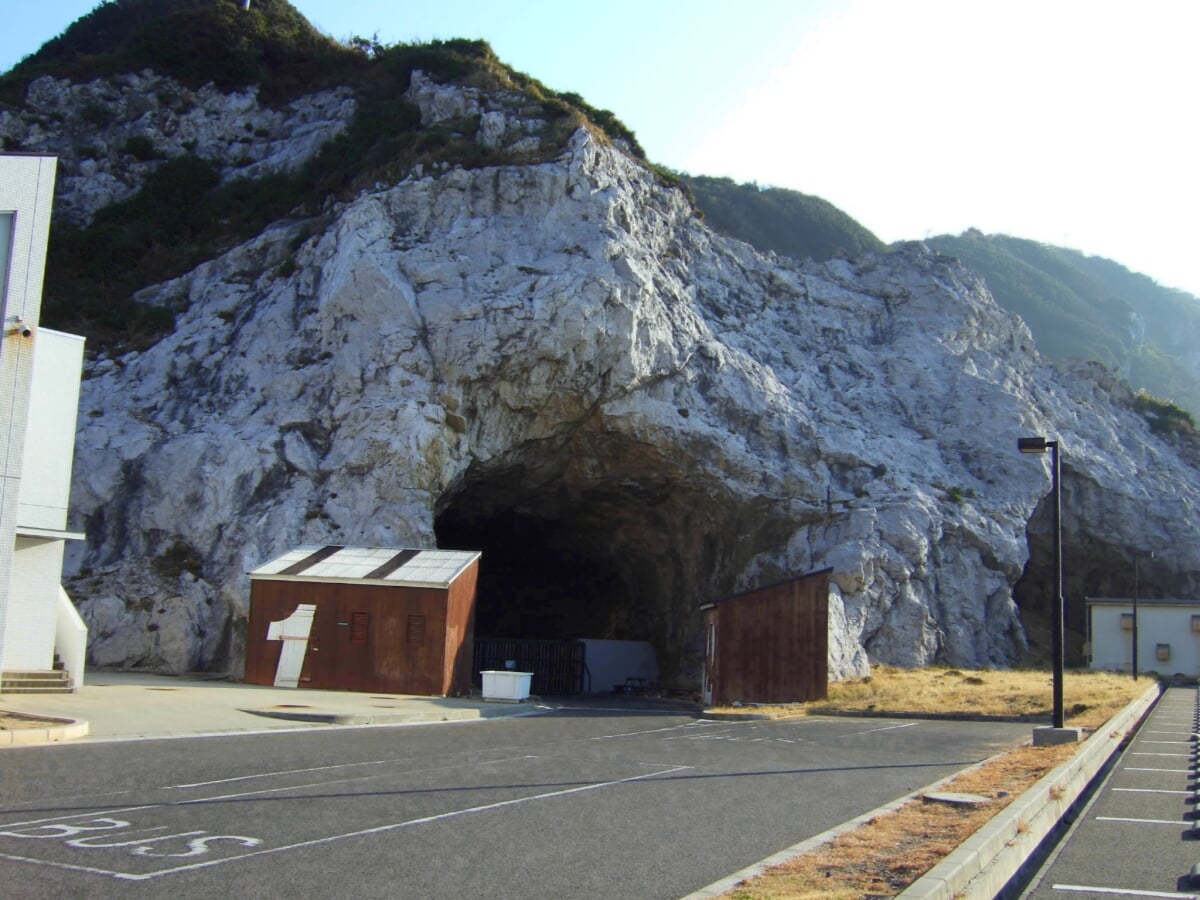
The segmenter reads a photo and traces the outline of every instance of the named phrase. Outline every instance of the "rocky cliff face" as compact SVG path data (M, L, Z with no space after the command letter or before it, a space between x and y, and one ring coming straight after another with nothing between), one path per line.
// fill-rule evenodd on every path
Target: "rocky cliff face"
M240 668L250 568L295 545L309 542L483 549L488 589L480 599L480 628L503 624L654 641L666 676L686 685L697 671L701 603L812 569L832 566L831 671L837 678L866 671L868 659L899 664L1006 665L1022 657L1027 641L1013 596L1029 555L1026 527L1049 487L1048 463L1016 454L1020 434L1057 435L1066 449L1068 533L1088 565L1074 571L1070 589L1088 593L1130 548L1172 550L1160 579L1197 570L1190 514L1200 500L1200 482L1190 444L1160 440L1127 404L1127 389L1103 372L1052 368L1037 355L1026 327L997 307L974 274L916 244L854 263L805 264L763 256L702 226L683 196L626 154L581 128L556 160L535 164L415 172L397 184L379 185L313 220L283 222L184 276L144 291L143 301L185 308L174 333L146 352L91 363L83 389L72 505L89 539L70 561L71 589L91 627L92 663L183 670ZM514 145L531 129L475 92L413 80L423 119L478 117L480 138ZM1037 555L1025 591L1039 594Z
M357 106L349 89L328 90L298 98L279 110L259 103L255 87L225 95L209 85L195 91L149 70L80 84L47 76L36 79L27 91L25 109L19 113L0 109L0 147L13 143L24 151L55 155L60 159L54 216L79 226L86 225L98 209L133 196L159 160L190 153L217 164L223 178L255 177L296 170L316 154L324 143L344 131Z

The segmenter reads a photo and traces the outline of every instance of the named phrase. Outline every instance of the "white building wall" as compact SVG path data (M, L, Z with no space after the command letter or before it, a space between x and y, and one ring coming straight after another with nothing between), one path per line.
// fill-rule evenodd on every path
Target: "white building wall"
M1200 632L1193 631L1193 616L1200 622L1200 604L1164 605L1160 603L1138 603L1138 672L1156 672L1163 675L1200 675ZM1096 604L1091 606L1091 669L1132 672L1132 628L1122 628L1122 614L1132 616L1132 603L1126 604ZM1169 658L1161 661L1157 654L1159 645L1167 645Z
M656 684L658 679L656 655L652 645L646 642L611 640L586 639L579 641L585 645L585 659L591 678L591 693L609 693L619 686L624 688L628 678L639 679L646 685Z
M53 666L58 608L58 598L65 540L46 540L16 536L9 613L5 637L4 670L36 670L49 669Z
M39 328L34 338L34 354L18 506L18 528L62 531L66 529L83 356L84 338L43 328Z
M9 619L15 579L14 562L18 508L35 334L25 337L14 326L17 317L35 328L39 316L56 165L55 158L0 154L0 216L7 223L0 233L8 232L8 243L0 255L0 391L0 521L0 671L14 668L7 657L20 642L11 632Z

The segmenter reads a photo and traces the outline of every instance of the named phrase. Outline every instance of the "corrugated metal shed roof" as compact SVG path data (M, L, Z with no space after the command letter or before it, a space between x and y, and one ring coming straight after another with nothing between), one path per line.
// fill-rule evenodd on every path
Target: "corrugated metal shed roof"
M251 571L250 577L277 580L349 582L365 581L401 586L446 587L475 560L481 556L479 551L431 550L306 545L296 548Z

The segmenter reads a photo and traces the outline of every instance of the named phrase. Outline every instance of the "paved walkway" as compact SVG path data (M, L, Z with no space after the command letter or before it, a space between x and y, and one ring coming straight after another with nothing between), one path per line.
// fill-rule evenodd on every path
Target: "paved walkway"
M1200 697L1195 687L1168 688L1067 835L1022 897L1031 900L1077 900L1121 897L1194 898L1200 895L1200 882L1190 875L1200 860L1196 801L1200 788L1197 771L1197 730L1200 719Z
M530 713L532 704L488 702L475 698L447 698L267 687L196 677L97 672L89 673L87 683L74 694L0 694L0 709L86 722L86 734L51 732L49 739L90 741L174 737L344 725L389 724L448 721ZM21 730L0 733L0 747L6 734L14 736L14 743L23 743ZM29 735L23 736L35 742L44 742Z

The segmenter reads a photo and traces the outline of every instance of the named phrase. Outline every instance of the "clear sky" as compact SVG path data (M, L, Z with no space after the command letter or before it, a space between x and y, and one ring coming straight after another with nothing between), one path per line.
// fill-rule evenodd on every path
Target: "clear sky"
M1200 295L1200 256L1196 220L1200 205L1200 51L1200 2L1189 0L613 0L585 3L544 0L292 0L314 25L337 38L378 35L384 43L456 37L484 38L502 60L556 90L579 92L591 105L611 110L634 131L652 161L688 172L791 188L829 200L888 242L978 228L1042 241L1112 258L1167 285ZM92 0L39 0L29 3L0 0L10 13L0 31L0 70L6 70L97 4Z

